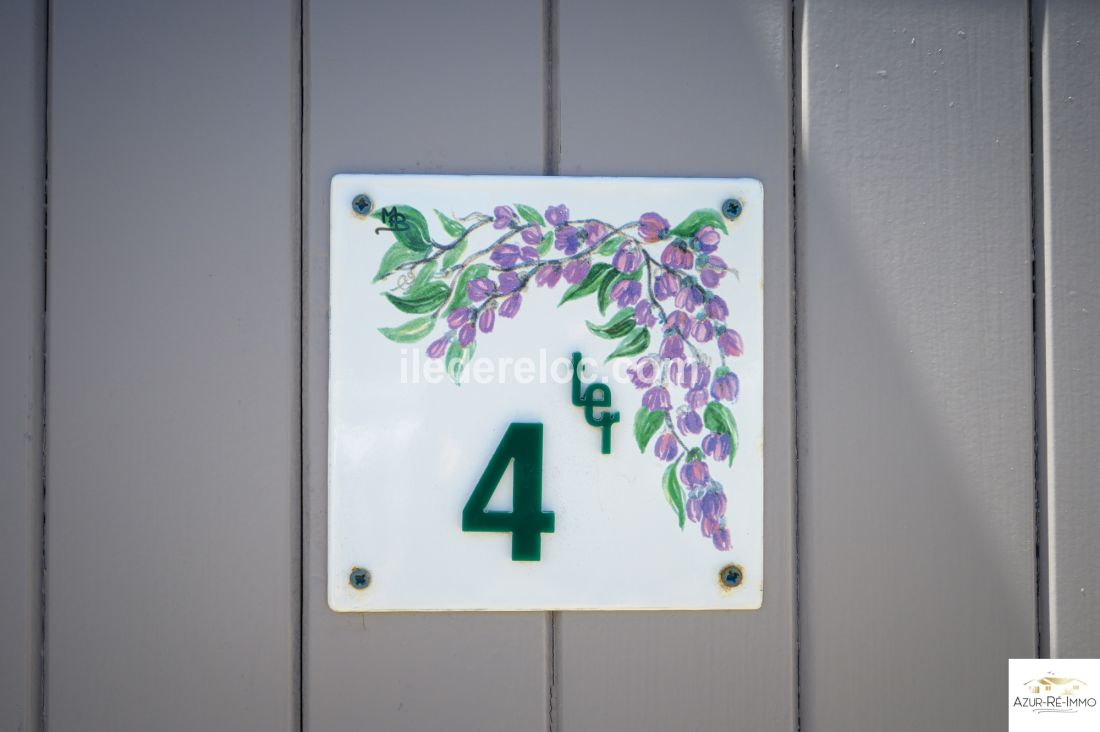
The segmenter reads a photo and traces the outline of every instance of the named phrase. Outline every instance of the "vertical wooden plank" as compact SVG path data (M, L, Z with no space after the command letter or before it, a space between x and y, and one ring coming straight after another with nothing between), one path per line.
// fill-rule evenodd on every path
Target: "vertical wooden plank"
M343 0L310 0L307 24L307 130L304 383L306 511L305 582L305 728L316 730L483 730L541 729L546 726L547 660L546 616L540 613L343 615L332 612L326 605L326 436L328 345L328 194L331 175L340 172L503 173L537 174L543 171L543 15L538 3L515 3L504 0L422 4L383 0L366 4Z
M1035 7L1035 36L1041 69L1036 83L1041 83L1036 121L1041 132L1041 212L1040 243L1043 259L1045 307L1043 367L1045 385L1045 453L1046 523L1048 543L1049 651L1053 657L1100 657L1100 495L1095 482L1100 464L1100 335L1100 215L1095 202L1095 189L1100 177L1100 145L1097 122L1100 117L1100 6L1083 0L1046 0Z
M708 0L674 3L652 0L629 5L611 0L561 0L560 12L561 170L562 174L744 176L761 178L765 192L765 323L768 376L765 385L765 595L761 611L689 613L561 613L557 636L556 715L563 730L794 729L796 704L793 587L793 518L792 257L791 248L790 3L783 2L732 4Z
M800 611L802 730L1003 730L1008 720L1003 693L1008 659L1036 654L1028 27L1026 3L881 0L805 0L800 31L800 132L797 158L799 339Z
M0 4L0 105L0 230L0 506L0 638L0 729L31 731L39 728L41 530L42 522L42 478L41 445L44 236L43 196L45 121L45 4L36 0L21 0Z
M54 0L51 10L49 296L48 354L47 717L51 730L296 730L298 474L297 112L297 3L115 0L103 3Z

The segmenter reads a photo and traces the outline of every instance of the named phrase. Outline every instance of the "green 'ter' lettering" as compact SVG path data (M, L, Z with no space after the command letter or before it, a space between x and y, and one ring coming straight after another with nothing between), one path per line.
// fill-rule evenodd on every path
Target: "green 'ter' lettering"
M572 379L572 402L574 406L583 407L586 421L589 425L601 428L601 453L610 455L611 449L610 432L613 424L619 422L620 416L619 412L604 411L598 415L593 410L598 407L605 408L611 406L611 397L610 388L605 384L599 383L591 384L581 394L581 384L579 374L582 355L578 352L573 352L572 357L573 374Z

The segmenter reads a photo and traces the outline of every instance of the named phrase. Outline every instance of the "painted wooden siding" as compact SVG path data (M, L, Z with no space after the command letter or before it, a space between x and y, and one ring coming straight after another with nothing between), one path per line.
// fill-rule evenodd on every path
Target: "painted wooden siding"
M48 730L256 730L279 732L297 729L298 450L298 193L297 14L292 2L179 2L54 0L50 7L48 295L48 436L46 506L46 721Z
M19 0L0 4L0 249L0 730L39 730L41 618L40 594L42 507L42 338L43 328L45 108L45 7L34 0Z
M1041 280L1040 395L1045 418L1040 422L1047 543L1045 588L1049 597L1049 634L1044 647L1054 657L1100 658L1100 396L1100 212L1096 192L1100 177L1100 7L1086 0L1049 0L1036 4L1033 30L1037 45L1036 142L1038 166L1035 175L1039 198L1036 246Z
M1028 16L1025 2L935 2L807 0L801 17L797 221L799 324L798 415L802 730L1003 730L1008 722L1004 699L1007 659L1036 654L1036 618L1032 340L1032 284Z
M556 638L556 728L562 730L793 729L796 720L795 647L793 591L793 422L790 65L790 6L782 1L733 4L711 0L670 3L652 0L632 4L628 13L614 1L562 0L559 17L561 174L586 175L752 176L764 184L765 333L765 591L762 611L743 613L560 613ZM639 45L631 51L604 40L632 39Z
M484 732L543 729L548 715L548 615L544 613L345 615L329 611L325 600L328 317L328 194L331 175L342 172L487 173L544 173L543 16L538 4L491 0L426 5L395 0L364 3L347 0L325 0L308 3L305 205L304 429L306 532L305 551L304 699L306 728L329 731L478 729Z

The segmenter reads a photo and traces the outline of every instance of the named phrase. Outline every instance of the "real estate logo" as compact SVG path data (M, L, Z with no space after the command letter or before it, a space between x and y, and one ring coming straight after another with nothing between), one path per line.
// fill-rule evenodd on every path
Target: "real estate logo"
M1046 675L1023 683L1028 693L1016 697L1012 706L1028 708L1035 713L1075 713L1084 708L1096 708L1098 699L1094 696L1085 696L1087 683L1077 678Z
M1100 730L1100 661L1093 659L1011 659L1009 666L1009 728L1011 732Z

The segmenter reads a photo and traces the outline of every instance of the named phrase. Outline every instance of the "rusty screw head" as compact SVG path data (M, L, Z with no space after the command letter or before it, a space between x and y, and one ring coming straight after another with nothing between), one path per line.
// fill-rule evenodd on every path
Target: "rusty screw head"
M725 217L730 220L733 220L737 218L741 215L743 208L741 202L733 198L725 200L722 206L722 212Z
M370 213L373 207L373 202L367 195L362 193L355 196L352 202L352 209L355 214L361 216L365 216Z
M369 571L363 568L355 567L351 571L349 577L349 582L354 589L359 590L366 589L370 584L371 580L371 576Z
M719 573L719 580L721 585L726 588L736 588L743 582L743 574L741 568L737 565L731 564L722 568Z

